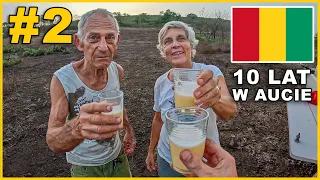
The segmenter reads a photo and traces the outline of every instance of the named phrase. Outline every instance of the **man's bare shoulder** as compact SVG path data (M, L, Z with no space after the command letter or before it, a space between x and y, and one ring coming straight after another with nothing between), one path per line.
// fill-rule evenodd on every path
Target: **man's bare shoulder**
M122 82L124 78L124 71L123 67L119 64L115 62L119 75L119 79L121 83Z

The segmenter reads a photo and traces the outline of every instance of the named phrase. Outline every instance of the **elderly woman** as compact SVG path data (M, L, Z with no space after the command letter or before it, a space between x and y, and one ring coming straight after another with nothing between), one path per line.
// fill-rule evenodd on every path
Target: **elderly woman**
M218 131L216 123L216 116L223 120L228 120L236 114L236 105L233 99L230 95L223 75L219 68L213 65L206 65L202 63L193 62L192 59L195 55L196 51L195 48L198 42L195 38L195 33L191 27L184 23L179 21L173 21L166 23L159 33L158 38L158 43L157 47L160 51L160 53L173 68L183 68L202 69L202 74L198 77L197 82L200 86L194 92L195 100L195 104L199 105L202 104L201 107L206 109L209 113L207 137L213 140L216 144L220 145ZM183 175L175 171L169 166L172 159L170 154L168 133L165 126L165 112L174 106L174 94L172 78L172 71L169 70L157 79L154 89L154 108L155 113L152 124L152 129L148 154L146 161L147 169L151 172L158 168L158 173L160 177L170 177L183 176ZM155 164L155 157L154 152L157 145L157 159L158 165Z

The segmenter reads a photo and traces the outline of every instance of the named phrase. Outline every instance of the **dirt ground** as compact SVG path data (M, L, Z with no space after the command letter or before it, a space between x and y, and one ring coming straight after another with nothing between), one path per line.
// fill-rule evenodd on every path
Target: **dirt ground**
M275 69L278 77L287 69L295 69L300 67L295 64L230 64L230 54L201 54L202 47L200 43L195 61L218 66L224 74L229 89L242 87L250 89L248 102L238 102L238 115L231 120L227 121L218 120L218 127L220 134L221 145L235 157L239 176L291 176L310 177L316 172L317 165L292 159L289 155L289 143L288 138L289 134L286 107L286 102L253 102L255 91L259 88L269 88L267 74L268 69ZM73 61L79 60L83 55L72 45L61 45L70 50L71 54L56 53L51 55L34 57L24 57L22 63L13 67L4 69L4 114L3 127L4 137L3 172L4 176L52 176L56 177L63 176L70 176L70 171L66 162L65 153L54 153L48 148L45 139L50 108L50 99L49 86L53 73L61 67ZM156 172L151 173L146 169L145 162L148 147L153 115L153 89L156 79L171 67L161 58L156 46L158 29L142 29L126 28L121 30L121 40L116 61L125 68L125 81L122 87L125 93L125 105L128 110L130 119L134 127L137 145L134 155L128 157L132 173L136 177L157 176ZM246 72L248 69L255 68L260 72L260 84L254 86L246 84L239 86L232 74L241 68ZM35 38L32 44L27 46L39 47L39 39ZM272 86L282 88L291 86L280 86Z

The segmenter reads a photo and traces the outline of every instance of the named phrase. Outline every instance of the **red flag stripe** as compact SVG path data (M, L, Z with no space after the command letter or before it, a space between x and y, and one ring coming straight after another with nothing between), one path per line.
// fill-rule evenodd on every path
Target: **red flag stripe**
M259 8L233 8L232 17L232 57L233 61L259 61Z

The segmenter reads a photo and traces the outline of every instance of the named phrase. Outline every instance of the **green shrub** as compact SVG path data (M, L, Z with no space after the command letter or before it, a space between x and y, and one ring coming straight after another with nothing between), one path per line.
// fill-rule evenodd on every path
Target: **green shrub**
M18 46L5 46L3 49L3 53L15 53L19 51L22 51L24 49L22 47Z
M27 48L25 48L24 51L23 56L35 56L35 49Z
M57 46L53 45L55 46L45 47L47 48L41 47L37 49L25 48L24 51L23 56L38 56L52 54L56 52L62 52L66 54L66 53L70 53L71 52L66 49L66 48L59 46Z
M21 60L17 54L13 54L15 55L11 55L5 58L4 57L3 66L6 67L10 67L20 63L21 61Z

